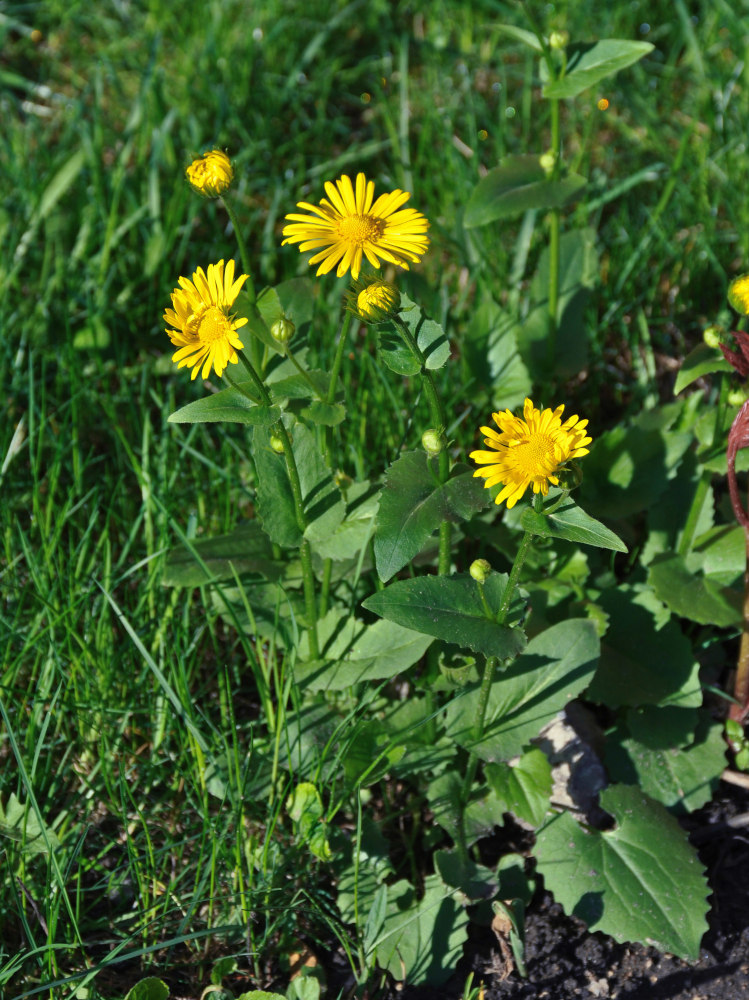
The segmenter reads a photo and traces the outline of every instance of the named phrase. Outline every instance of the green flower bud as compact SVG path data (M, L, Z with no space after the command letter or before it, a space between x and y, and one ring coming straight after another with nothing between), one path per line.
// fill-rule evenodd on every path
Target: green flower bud
M749 391L746 387L731 390L727 395L727 402L729 406L741 407L749 397Z
M279 454L283 454L284 450L284 443L281 437L275 434L271 434L270 440L270 444L271 448L275 453Z
M469 569L469 572L472 578L478 583L484 584L491 571L491 565L486 559L478 559L473 561Z
M721 342L724 338L725 332L723 328L715 324L712 324L703 330L703 340L706 345L714 349L719 349Z
M552 50L560 50L566 48L569 41L569 32L565 30L561 30L557 31L552 31L549 37L549 45Z
M273 337L280 345L284 346L289 343L295 331L295 324L288 318L284 315L271 325L271 333Z
M539 157L539 164L548 178L553 173L556 162L556 155L553 151L548 150Z
M439 455L443 449L444 445L444 439L440 431L431 428L423 433L421 440L422 445L427 453L429 457L435 457Z

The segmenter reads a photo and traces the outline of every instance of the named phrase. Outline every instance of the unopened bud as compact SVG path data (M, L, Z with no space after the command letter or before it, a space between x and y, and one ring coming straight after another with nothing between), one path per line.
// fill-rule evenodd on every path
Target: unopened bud
M730 390L727 395L727 402L729 406L736 407L742 406L746 401L749 396L749 391L746 387Z
M284 450L284 443L281 437L273 433L270 437L270 444L271 448L275 453L279 454L283 454Z
M548 178L554 171L557 157L555 153L550 150L540 155L539 160L539 164Z
M718 349L725 334L723 328L715 324L712 324L703 330L703 340L706 345L714 349Z
M733 309L744 315L749 315L749 274L743 274L734 279L731 283L728 290L728 300Z
M486 580L491 572L491 565L486 559L478 559L473 561L469 569L469 572L472 578L478 583L483 584Z
M549 37L549 45L552 50L560 50L566 48L569 41L569 32L565 30L561 30L557 31L552 31Z
M439 455L443 449L444 445L444 440L440 431L431 428L423 433L421 440L422 445L429 456L430 457L435 457Z
M271 334L276 341L282 346L286 346L290 341L295 331L295 324L288 318L284 314L278 320L273 323L270 329Z

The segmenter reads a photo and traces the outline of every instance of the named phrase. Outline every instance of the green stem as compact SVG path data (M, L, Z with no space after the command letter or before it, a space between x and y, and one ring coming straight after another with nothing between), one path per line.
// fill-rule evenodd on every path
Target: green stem
M446 428L446 419L444 409L431 371L427 368L426 359L407 325L396 315L393 320L412 355L419 365L422 383L430 412L430 419L438 432L443 433ZM440 523L439 534L439 554L438 571L439 575L448 575L450 568L450 551L451 525L449 521L445 520ZM438 457L438 468L440 483L446 483L449 477L450 467L448 451L443 447Z
M474 739L479 740L483 737L485 719L489 696L495 672L498 662L498 657L493 656L486 658L480 691L473 726L473 733Z
M519 576L533 538L533 533L526 531L524 535L514 561L508 581L503 594L502 603L496 619L499 625L504 625L507 613L509 609L514 592L516 588Z
M256 299L256 293L253 279L248 251L236 213L229 197L221 196L221 200L225 207L233 227L238 246L241 261L243 270L248 276L247 280L244 286L244 291L250 299L254 306Z
M324 561L320 599L319 616L321 619L327 613L333 560L327 557Z
M557 319L559 295L561 210L555 207L549 214L549 279L548 296L549 334L547 345L549 370L553 372L555 363L557 327ZM560 171L561 146L560 133L560 100L553 97L550 101L551 125L551 151L554 155L554 164L552 176L553 181L559 180Z
M285 349L285 354L288 359L306 381L316 398L323 400L323 396L313 382L309 373L298 361L290 348L287 345Z
M348 335L353 318L353 314L347 309L345 309L331 372L327 395L325 401L330 404L334 402L337 385Z
M317 609L315 599L315 584L309 542L303 537L300 547L306 613L308 621L310 656L316 660L319 656L319 647L317 631ZM307 520L305 516L302 490L291 438L281 419L273 425L272 430L281 441L299 529L303 534L307 526ZM269 393L253 365L241 351L239 356L257 389L264 404L270 407L272 403Z

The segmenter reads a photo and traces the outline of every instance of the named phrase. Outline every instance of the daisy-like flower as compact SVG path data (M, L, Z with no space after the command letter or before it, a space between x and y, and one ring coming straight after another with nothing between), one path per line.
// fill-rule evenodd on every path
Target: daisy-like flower
M225 265L223 260L208 266L207 274L199 266L190 279L179 277L179 286L171 295L173 309L165 309L164 320L176 329L165 329L173 344L179 348L171 358L179 367L192 367L191 380L195 379L202 366L202 377L207 379L212 367L220 377L228 363L238 363L236 351L244 346L237 334L237 330L248 322L247 318L236 319L229 311L248 276L244 274L234 279L235 263L231 260Z
M568 461L588 454L592 438L586 435L588 421L573 416L562 422L563 404L554 409L537 409L530 399L526 397L522 418L516 416L509 410L491 415L500 432L488 427L481 427L489 451L474 451L469 456L475 462L486 467L474 471L474 477L484 477L487 489L501 482L505 485L494 501L498 504L505 500L508 508L512 508L532 484L534 493L548 494L549 484L559 485L558 474Z
M397 189L374 200L374 182L368 181L363 173L357 173L355 189L348 175L344 175L334 183L325 182L327 198L323 198L318 206L301 201L296 206L311 214L290 214L285 217L290 222L283 229L284 243L299 243L300 252L312 250L320 251L309 259L310 265L319 264L317 275L326 274L337 265L336 275L341 278L349 269L354 280L358 278L364 256L374 268L380 268L380 259L408 270L409 262L418 263L430 243L426 234L429 222L418 210L401 208L410 197L410 193Z
M215 149L195 159L186 169L185 173L190 184L197 193L211 197L216 197L223 193L232 183L234 176L234 170L230 159L223 151Z

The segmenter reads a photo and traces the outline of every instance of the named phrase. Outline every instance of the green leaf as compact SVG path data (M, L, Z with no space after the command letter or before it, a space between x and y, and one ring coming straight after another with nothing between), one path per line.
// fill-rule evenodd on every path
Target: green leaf
M304 534L314 549L318 539L325 540L343 520L345 505L320 452L313 431L301 424L296 424L290 430L294 455L298 470L307 525ZM263 521L263 525L271 540L282 546L295 547L301 543L302 533L297 523L295 507L284 456L275 453L270 446L270 432L265 428L256 428L253 434L253 454L258 480L257 493L258 511Z
M385 880L393 874L393 867L390 858L390 845L382 834L379 826L365 811L362 816L362 831L356 863L354 858L355 844L347 840L339 849L333 862L336 873L337 894L336 901L341 918L345 923L356 924L357 904L360 921L375 903L379 888Z
M211 602L216 611L237 630L246 635L274 641L279 648L296 648L298 623L305 620L304 602L295 587L287 592L281 584L245 579L238 588L220 584L211 590Z
M376 593L363 602L363 607L389 620L422 633L470 648L489 656L496 656L505 659L516 656L525 646L525 636L520 628L501 626L486 618L476 583L468 574L450 577L432 576L399 581ZM508 577L503 574L492 573L486 582L484 589L490 607L499 608Z
M600 663L586 696L610 707L631 706L677 702L685 707L700 705L702 699L699 683L695 681L695 673L698 668L693 656L691 644L674 621L659 622L656 617L658 603L655 595L623 585L603 593L597 601L609 618L608 629L602 641Z
M400 318L408 328L426 359L426 368L434 370L444 366L450 355L449 342L443 328L437 323L427 317L423 310L404 294L401 295ZM390 369L400 375L414 375L420 371L420 365L404 342L401 334L393 324L387 323L378 328L378 345L381 358Z
M412 560L439 526L442 520L469 519L474 513L487 505L488 501L482 482L474 478L471 471L462 472L463 466L456 467L456 474L442 486L436 478L436 463L430 463L425 451L404 452L388 470L380 501L375 530L374 550L377 569L381 580L386 581Z
M531 394L531 383L527 369L518 351L516 334L519 326L517 319L510 313L504 310L488 296L484 295L473 307L465 337L461 343L461 358L465 360L477 381L491 388L493 405L499 409L512 409L523 403L524 399Z
M269 426L278 421L281 415L280 409L276 406L270 407L259 405L251 401L242 393L231 387L187 404L169 416L168 422L181 423L229 422L257 426Z
M570 619L553 626L531 639L524 653L499 674L492 685L487 705L483 736L477 740L474 731L480 687L476 686L447 705L446 720L447 733L456 742L486 761L495 762L508 760L521 753L526 744L570 701L588 686L595 670L599 651L599 642L594 623L587 619Z
M318 624L318 638L322 652L319 660L305 662L304 657L308 655L308 638L304 637L299 649L299 658L295 664L294 675L297 684L311 691L328 691L343 690L360 682L392 678L405 670L420 659L433 640L429 637L384 619L368 626L354 617L347 618L343 609L331 609Z
M607 788L600 795L601 806L617 820L615 829L602 831L581 827L568 812L559 814L538 833L536 844L537 863L546 885L567 913L583 920L592 931L603 931L619 942L637 941L690 960L698 957L701 938L707 929L706 912L709 889L696 854L678 823L663 807L634 787L620 785Z
M496 764L487 764L485 768L486 779L498 798L504 803L507 811L535 827L539 825L548 810L552 787L551 767L544 753L536 747L526 751L516 763L503 762Z
M259 990L254 990L242 993L235 1000L286 1000L285 996L280 994Z
M339 561L352 559L368 542L374 529L373 523L378 508L380 491L366 480L359 483L355 483L346 490L346 514L340 524L325 538L320 538L316 541L315 550L322 559L329 558Z
M548 246L542 251L536 272L531 283L530 296L532 307L517 332L517 345L524 362L531 373L542 373L555 378L576 376L587 364L589 336L586 331L585 312L590 293L598 279L598 259L595 245L596 233L590 227L565 232L560 239L559 289L553 371L549 371L551 360L549 353L550 320L548 296L551 262Z
M325 426L336 426L344 420L346 415L345 407L340 403L327 403L321 400L317 399L301 411L301 416L310 422L314 424Z
M606 737L606 765L613 781L638 785L643 792L673 811L679 813L695 811L710 800L718 785L721 774L726 766L726 747L721 724L704 715L695 741L686 747L674 746L663 748L652 748L629 734L620 726ZM653 714L667 710L652 709ZM657 725L657 715L652 721Z
M397 980L416 986L426 984L434 987L442 985L453 974L465 942L468 917L465 909L457 903L451 891L446 891L437 875L425 877L423 897L417 901L414 889L409 882L402 880L388 887L387 912L376 948L377 962Z
M163 981L156 977L147 977L139 981L130 989L126 995L125 1000L168 1000L169 993L169 989Z
M685 358L677 375L674 387L674 395L678 394L698 379L706 375L716 372L733 372L733 368L720 351L701 342Z
M14 793L10 793L5 808L0 801L0 835L14 841L24 853L48 854L59 846L59 839L52 829L46 826L42 827L36 814L30 805L21 803Z
M627 547L615 534L598 521L586 514L571 498L567 498L552 514L546 515L535 512L531 507L523 511L521 521L523 529L543 537L557 537L570 541L623 552L627 552Z
M572 202L586 184L586 180L580 175L570 174L557 182L549 179L540 164L538 155L512 155L506 157L499 166L491 170L479 181L468 200L464 216L464 224L468 228L484 225L496 220L511 217L529 210L546 210L563 207Z
M498 887L496 876L492 870L475 862L468 857L462 858L458 851L452 850L439 850L434 853L434 866L444 884L450 888L459 890L464 898L464 902L485 899L490 899L496 894Z
M323 861L331 860L332 854L326 833L326 825L324 821L324 811L322 801L315 785L310 782L302 782L296 786L286 802L286 809L294 825L296 838L301 843L306 844L313 855Z
M619 426L598 436L591 447L591 452L584 460L584 481L580 489L580 497L588 509L594 509L599 516L606 518L627 518L651 508L664 492L670 479L675 475L685 453L694 443L694 435L690 432L675 432L669 428L632 426L628 428Z
M281 574L281 569L273 560L273 552L270 540L258 521L250 521L239 525L232 533L205 539L194 539L189 546L182 545L169 554L162 578L162 583L167 586L197 586L224 579L235 579L235 574L260 573L268 579L277 579Z
M299 371L292 375L268 380L268 386L272 399L276 402L291 399L307 399L325 397L329 382L329 374L321 370L313 369L306 371L307 379ZM238 384L244 384L238 380Z
M539 54L543 52L542 46L536 35L529 31L509 24L497 24L492 26L502 34L521 42Z
M648 42L619 39L604 39L594 43L571 45L567 48L567 66L564 78L547 83L543 89L543 96L547 98L566 98L573 97L605 78L635 63L653 50L654 46Z
M742 622L743 592L722 587L700 573L691 572L684 558L676 553L666 553L654 559L649 568L648 581L655 593L675 614L701 624L711 624L723 627L737 626Z
M357 726L340 757L346 781L351 789L357 786L369 787L381 779L393 769L403 757L406 750L404 746L393 743L381 722L375 718Z

